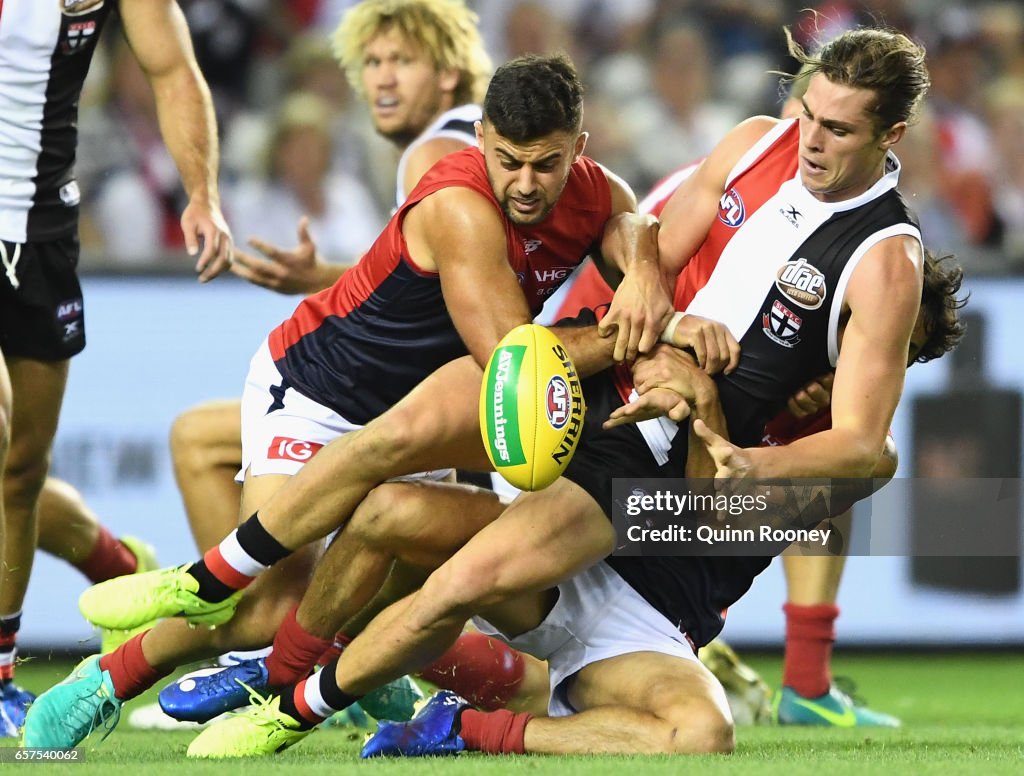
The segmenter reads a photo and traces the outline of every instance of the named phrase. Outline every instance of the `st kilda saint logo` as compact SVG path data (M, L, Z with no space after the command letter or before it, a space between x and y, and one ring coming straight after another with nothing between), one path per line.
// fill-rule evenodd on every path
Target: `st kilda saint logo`
M64 37L60 44L64 54L73 54L84 50L95 37L97 30L97 23L94 19L84 21L71 21L67 24Z
M788 348L792 348L800 342L799 332L802 325L802 318L794 313L780 301L775 300L768 312L762 314L763 331L773 342Z

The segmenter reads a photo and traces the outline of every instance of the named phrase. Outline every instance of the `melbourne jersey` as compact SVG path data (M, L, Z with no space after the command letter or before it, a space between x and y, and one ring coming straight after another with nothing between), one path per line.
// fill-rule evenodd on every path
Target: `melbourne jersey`
M0 4L0 239L15 243L50 240L76 233L80 194L74 177L78 100L101 29L115 3L111 0L92 3L85 12L72 15L63 13L58 0L3 0Z
M477 142L475 132L474 123L482 118L482 108L475 104L465 104L453 108L438 116L403 152L398 162L396 189L396 209L402 206L406 198L404 186L406 167L411 153L419 146L436 138L447 138L461 142L468 146L475 146Z
M573 164L564 191L546 218L536 225L518 225L506 218L490 187L482 153L475 147L444 156L422 179L362 260L332 287L303 301L293 316L269 335L271 355L288 383L309 398L330 407L353 423L365 423L388 409L434 369L468 352L447 310L438 273L421 270L411 259L401 230L406 213L424 198L444 188L461 187L476 191L493 205L504 221L507 255L533 315L600 240L611 211L611 192L601 166L584 156Z

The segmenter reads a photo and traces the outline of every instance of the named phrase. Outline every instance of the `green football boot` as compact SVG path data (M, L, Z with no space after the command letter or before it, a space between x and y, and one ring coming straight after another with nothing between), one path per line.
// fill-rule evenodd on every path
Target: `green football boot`
M191 624L213 626L221 625L231 619L243 591L238 591L223 601L212 603L198 597L199 582L187 572L189 564L183 566L118 577L93 586L84 591L79 600L80 611L88 621L102 628L128 630L165 617L183 617Z
M776 696L774 707L774 717L779 725L829 726L838 727L857 727L864 726L897 728L901 726L901 721L895 717L869 708L862 702L833 684L827 693L815 698L803 697L790 687L784 687Z
M187 756L194 758L219 758L259 756L276 754L296 744L312 733L315 729L300 729L300 723L279 709L280 700L279 695L267 700L253 691L250 697L253 705L249 710L241 713L231 713L227 719L213 724L197 736L188 747Z
M21 746L31 748L66 749L75 747L96 730L104 730L104 740L119 722L122 701L116 699L110 674L100 668L98 654L84 659L66 679L38 697L28 710L23 728Z
M408 676L403 676L369 693L359 700L359 704L366 713L380 721L408 721L415 715L418 703L424 699L424 694L412 679Z
M153 546L136 537L126 535L120 537L120 541L130 550L137 560L137 568L134 574L140 574L156 570L159 566ZM127 641L138 634L153 627L158 620L153 620L128 630L105 628L101 628L101 654L108 654Z

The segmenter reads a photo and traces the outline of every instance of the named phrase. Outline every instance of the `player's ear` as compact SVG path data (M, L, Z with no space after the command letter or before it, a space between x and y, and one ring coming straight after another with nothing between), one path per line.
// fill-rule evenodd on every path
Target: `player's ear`
M907 122L898 122L882 132L880 145L881 149L886 151L901 140L907 128Z
M453 93L458 87L462 75L460 70L454 68L450 68L440 71L439 85L440 89L443 93Z
M477 144L479 149L483 154L484 150L484 131L482 121L479 120L474 122L474 128Z
M573 154L573 161L575 162L584 152L589 135L587 132L581 132L575 142Z

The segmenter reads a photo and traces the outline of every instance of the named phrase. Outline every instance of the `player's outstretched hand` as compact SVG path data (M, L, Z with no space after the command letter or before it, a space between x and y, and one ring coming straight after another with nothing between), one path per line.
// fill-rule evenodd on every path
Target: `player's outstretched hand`
M647 353L654 347L673 313L671 296L657 265L643 264L627 272L615 293L609 311L599 324L598 331L602 337L611 336L614 332L616 339L613 356L616 362L633 361L639 353Z
M615 409L603 424L603 428L608 429L629 423L636 423L658 417L666 416L679 423L690 415L691 410L688 401L682 396L668 388L654 388L628 404Z
M733 444L711 430L702 420L698 419L693 422L693 431L703 443L716 466L716 478L743 479L754 477L754 469L752 461L745 450Z
M187 252L191 256L200 255L194 267L199 276L199 281L205 283L217 276L230 267L233 254L233 239L229 228L219 207L197 199L192 199L182 214L180 222ZM202 244L202 252L200 253L200 240Z
M283 249L257 238L249 239L248 244L261 253L265 258L238 250L232 268L233 273L254 284L286 295L315 293L330 285L340 274L339 267L329 264L318 257L315 244L309 232L309 218L303 215L298 224L298 245L291 249Z

